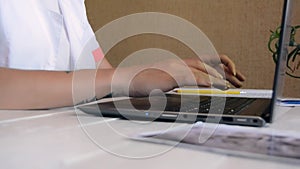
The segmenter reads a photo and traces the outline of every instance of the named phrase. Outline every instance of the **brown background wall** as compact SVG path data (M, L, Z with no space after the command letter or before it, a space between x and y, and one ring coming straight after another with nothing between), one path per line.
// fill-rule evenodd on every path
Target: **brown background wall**
M90 22L95 32L108 23L114 20L127 15L142 12L161 12L175 15L187 20L195 25L203 31L210 39L219 53L229 55L238 66L239 69L246 75L247 79L244 88L258 88L271 89L275 65L272 60L271 54L267 48L267 44L270 33L270 29L274 29L280 25L281 15L283 0L86 0L87 11ZM164 36L147 34L149 35L143 35L135 36L124 40L108 52L107 57L115 66L125 57L136 51L147 48L159 48L171 51L181 57L194 56L193 52L179 41ZM300 79L286 78L286 96L300 97ZM299 9L295 13L294 20L296 24L300 24L300 0L296 0L295 6ZM100 44L104 42L99 39ZM126 27L120 29L124 30Z

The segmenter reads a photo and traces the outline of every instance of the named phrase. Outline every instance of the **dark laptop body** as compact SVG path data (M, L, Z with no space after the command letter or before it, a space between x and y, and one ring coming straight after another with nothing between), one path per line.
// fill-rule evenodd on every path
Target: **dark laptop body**
M116 100L112 98L113 101L88 105L80 106L78 108L87 113L99 116L124 118L130 120L143 120L150 121L154 120L159 121L184 122L192 123L198 121L228 124L254 126L262 126L273 121L278 99L281 98L283 87L287 49L290 37L290 16L292 4L292 0L284 0L283 14L281 28L281 36L279 40L278 61L275 73L272 98L268 99L262 98L246 98L210 96L177 95L173 94L159 95L137 98L132 98L121 100Z
M100 116L111 117L117 117L130 120L144 120L151 121L155 120L159 121L182 122L192 123L197 121L201 121L219 123L244 125L253 126L264 126L266 122L270 122L270 111L269 107L271 99L260 99L228 97L219 97L184 95L168 94L164 96L154 96L112 101L78 107L85 112ZM227 103L236 103L232 105L227 105Z

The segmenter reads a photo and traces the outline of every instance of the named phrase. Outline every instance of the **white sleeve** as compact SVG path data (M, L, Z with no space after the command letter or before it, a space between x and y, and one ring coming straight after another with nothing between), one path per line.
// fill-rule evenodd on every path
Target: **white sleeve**
M91 52L99 47L92 30L87 20L85 11L84 0L63 1L57 0L42 0L44 1L30 0L23 1L17 0L0 0L0 67L5 67L9 68L35 70L66 70L95 68L95 62ZM60 6L54 9L55 4Z

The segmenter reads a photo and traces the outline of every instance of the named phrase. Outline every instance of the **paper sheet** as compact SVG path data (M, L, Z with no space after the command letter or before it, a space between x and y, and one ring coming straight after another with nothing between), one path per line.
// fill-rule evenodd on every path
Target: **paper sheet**
M247 152L251 153L268 155L269 156L285 157L290 158L300 159L300 133L288 132L279 131L268 128L256 128L250 127L234 126L219 124L209 124L200 122L193 125L189 125L184 127L174 128L167 131L158 131L149 133L143 133L138 136L145 139L149 138L169 141L186 143L204 147L215 148L233 151Z

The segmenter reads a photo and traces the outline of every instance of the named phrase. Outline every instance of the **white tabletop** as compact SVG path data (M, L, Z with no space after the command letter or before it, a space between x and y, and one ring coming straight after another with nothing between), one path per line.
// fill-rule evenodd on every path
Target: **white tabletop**
M0 169L29 168L73 168L106 168L104 169L115 168L145 169L162 168L180 169L187 168L228 169L240 168L247 169L261 168L268 169L288 169L299 168L299 163L293 163L280 161L269 159L251 158L229 155L201 150L195 150L182 147L175 147L164 145L144 142L140 142L129 139L129 136L146 131L165 129L175 124L172 123L156 122L144 123L115 119L117 118L104 118L92 116L70 107L70 108L34 111L12 111L0 110ZM286 112L280 119L267 127L291 131L300 131L300 108L292 108L282 107L282 112Z

